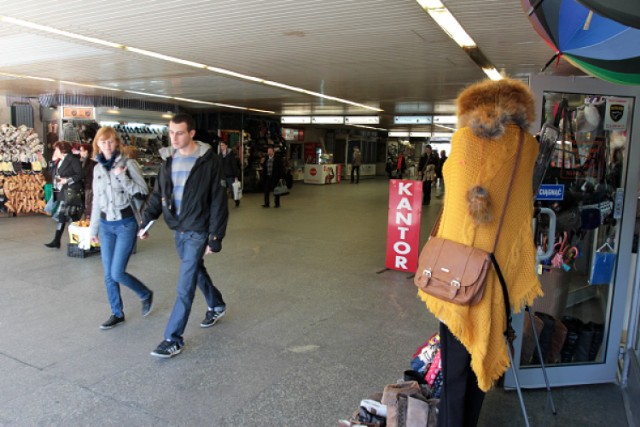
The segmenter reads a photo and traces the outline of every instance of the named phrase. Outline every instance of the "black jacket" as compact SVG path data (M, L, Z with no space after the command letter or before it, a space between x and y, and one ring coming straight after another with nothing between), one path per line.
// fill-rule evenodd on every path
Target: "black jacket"
M240 178L238 162L237 158L234 152L229 147L226 156L223 156L221 152L220 157L223 165L224 177L231 178L231 177L236 178Z
M146 209L143 215L143 224L156 219L162 214L170 229L180 231L189 231L208 232L211 240L214 236L221 241L225 236L228 218L227 196L225 190L220 183L223 178L222 165L219 157L208 145L198 142L198 158L195 163L186 182L182 199L180 216L177 216L173 199L173 185L171 177L171 168L174 150L171 146L160 150L163 161Z
M275 153L272 168L272 173L270 177L267 175L268 169L267 163L268 161L268 157L264 157L264 160L262 164L262 168L261 175L263 182L267 182L270 190L273 190L280 179L283 179L285 173L284 168L284 164L281 156Z
M69 188L76 190L82 190L84 187L84 172L79 159L69 152L63 159L58 162L57 166L54 166L53 170L54 180L56 175L61 178L67 178L67 183L63 185L60 191L55 192L55 200L65 200L66 196L66 189Z

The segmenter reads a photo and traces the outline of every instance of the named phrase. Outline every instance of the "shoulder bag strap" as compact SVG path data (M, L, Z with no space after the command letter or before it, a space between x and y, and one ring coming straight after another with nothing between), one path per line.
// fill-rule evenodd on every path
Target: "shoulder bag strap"
M505 215L508 202L511 192L514 180L520 161L521 154L522 148L524 141L524 129L521 128L520 133L518 147L516 155L516 159L513 170L508 187L506 196L499 222L497 230L493 248L491 253L494 253L498 242Z

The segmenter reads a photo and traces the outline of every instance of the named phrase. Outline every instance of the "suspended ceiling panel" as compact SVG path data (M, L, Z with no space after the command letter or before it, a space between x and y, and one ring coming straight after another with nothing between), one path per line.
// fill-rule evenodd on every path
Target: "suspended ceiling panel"
M193 0L98 0L88 1L0 0L0 14L67 31L226 69L383 109L381 114L383 125L389 127L393 114L434 113L451 113L458 91L470 83L485 78L484 74L454 42L436 25L415 0L329 0L317 1L263 0L225 1ZM0 72L34 76L102 86L273 111L277 114L374 114L370 110L287 90L224 76L208 71L27 28L0 21L0 44L3 48L0 64ZM444 2L476 41L487 58L499 69L512 76L522 78L539 71L553 53L532 29L518 1L510 0L449 0ZM29 96L60 92L117 96L119 92L0 76L0 94ZM564 74L579 73L562 61L558 67L552 66L546 73ZM172 102L191 108L214 108L209 106L173 100ZM165 102L164 98L150 98L149 101Z

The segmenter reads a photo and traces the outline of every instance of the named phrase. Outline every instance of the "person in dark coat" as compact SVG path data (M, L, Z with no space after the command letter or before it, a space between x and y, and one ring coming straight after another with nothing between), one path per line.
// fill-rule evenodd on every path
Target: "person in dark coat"
M238 182L240 177L240 170L237 158L233 150L229 148L228 143L224 141L220 141L219 145L220 149L220 156L222 161L224 178L228 190L233 198L233 187L234 182ZM238 207L241 201L233 199L235 200L235 206Z
M264 193L264 204L261 206L265 208L270 208L270 193L273 191L279 180L283 178L284 172L283 162L280 156L275 154L274 147L270 145L267 150L267 157L263 160L262 171L262 178ZM274 208L280 208L280 195L274 195L275 203Z
M52 176L54 191L53 196L55 202L59 202L58 215L58 222L53 240L45 245L50 248L54 248L59 249L61 245L60 241L63 234L66 222L76 216L77 212L81 212L81 207L82 201L80 197L80 193L84 187L83 178L84 176L82 167L78 158L72 154L72 144L66 141L59 141L54 144L54 152L52 159L55 163L52 172ZM68 199L69 194L67 190L76 190L78 197L71 200Z
M92 187L93 183L93 174L94 168L97 163L96 161L92 159L93 148L91 144L79 144L80 161L84 174L84 198L85 208L84 212L87 219L91 218L93 193Z

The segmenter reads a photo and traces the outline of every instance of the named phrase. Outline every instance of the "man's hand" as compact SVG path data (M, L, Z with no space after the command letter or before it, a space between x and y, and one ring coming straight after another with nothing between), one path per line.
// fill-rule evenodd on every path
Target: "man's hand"
M221 241L214 237L209 240L205 253L205 255L208 254L220 252L222 248L221 243Z

